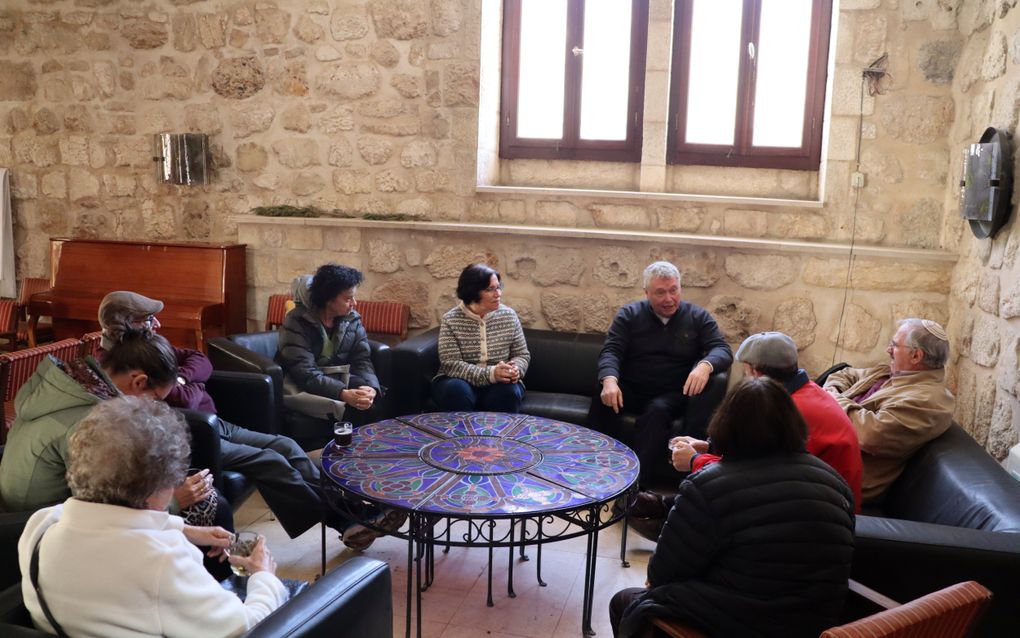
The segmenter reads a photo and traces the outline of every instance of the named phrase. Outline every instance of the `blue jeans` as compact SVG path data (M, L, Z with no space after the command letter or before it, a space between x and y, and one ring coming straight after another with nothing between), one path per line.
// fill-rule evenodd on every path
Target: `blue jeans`
M511 384L497 383L486 386L473 386L460 378L442 377L433 381L432 386L433 399L441 411L489 411L515 413L519 412L525 388L520 382Z

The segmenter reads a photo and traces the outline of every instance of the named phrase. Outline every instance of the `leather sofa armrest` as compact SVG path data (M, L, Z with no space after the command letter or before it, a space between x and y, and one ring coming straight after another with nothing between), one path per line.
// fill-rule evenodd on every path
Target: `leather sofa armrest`
M214 370L206 385L206 389L215 402L218 414L222 419L251 430L275 435L280 432L279 413L272 379L268 375L260 373Z
M31 511L19 511L15 512L0 513L0 589L15 584L20 584L21 574L18 560L17 545L28 519L35 512Z
M191 467L205 468L209 469L214 479L214 486L223 493L224 487L222 475L220 445L219 417L209 413L188 409L178 408L178 412L183 415L189 427L191 434L191 456L190 463Z
M33 628L30 615L24 604L20 580L17 584L6 586L0 593L0 633L7 638L32 638L49 635Z
M994 593L990 608L979 626L978 636L1010 635L1020 624L1020 608L1015 603L1020 597L1020 542L1020 533L992 532L927 523L862 515L857 517L854 554L851 577L900 602L904 602L962 581L976 580Z
M427 399L430 388L430 382L438 364L438 328L434 328L426 332L406 340L390 350L390 364L392 372L389 407L393 415L413 414L420 413Z
M331 638L339 634L364 638L391 638L393 622L391 578L389 566L381 561L364 557L354 557L326 574L316 582L282 606L245 635L250 638L264 638L297 635L307 638L322 636Z
M246 372L253 372L268 375L275 383L282 382L283 374L281 366L273 359L262 354L246 348L225 337L214 337L207 341L208 355L215 369L220 370Z

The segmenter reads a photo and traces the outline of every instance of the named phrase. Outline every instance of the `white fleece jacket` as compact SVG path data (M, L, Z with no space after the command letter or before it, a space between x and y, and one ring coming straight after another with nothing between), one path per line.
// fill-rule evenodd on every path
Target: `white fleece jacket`
M37 511L29 520L18 544L24 601L37 627L54 634L42 611L29 576L30 559L37 540L46 532L40 546L39 582L55 620L72 636L119 637L157 636L206 637L236 636L246 631L286 601L288 594L283 584L273 575L262 571L249 577L246 602L222 588L203 566L201 552L183 535L183 519L168 513L86 502L71 498L64 503Z

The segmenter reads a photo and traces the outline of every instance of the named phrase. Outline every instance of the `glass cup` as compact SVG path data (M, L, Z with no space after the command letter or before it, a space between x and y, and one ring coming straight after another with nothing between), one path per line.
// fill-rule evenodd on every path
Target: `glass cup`
M334 441L337 447L346 447L351 445L353 436L353 424L350 422L335 422L333 426L334 434Z
M255 532L247 531L243 531L235 534L233 540L227 550L228 556L250 556L257 542L258 536ZM246 577L251 574L242 566L231 564L231 569L234 574L240 577Z

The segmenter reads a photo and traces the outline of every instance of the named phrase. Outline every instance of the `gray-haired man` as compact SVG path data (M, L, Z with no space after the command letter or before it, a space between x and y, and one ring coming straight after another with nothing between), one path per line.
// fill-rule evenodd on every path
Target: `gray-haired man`
M684 433L703 439L714 405L700 397L712 373L727 370L732 362L732 352L709 312L698 306L681 300L680 272L672 263L661 261L650 264L644 271L644 288L646 299L626 305L619 310L610 328L598 362L598 378L602 391L593 399L588 418L589 427L623 440L635 450L641 462L641 480L644 485L658 477L679 478L669 462L667 443L671 434L670 427L675 417L687 413ZM636 430L631 437L622 431L621 422L623 410L637 415Z
M824 384L824 389L832 394L849 417L859 439L863 463L862 498L864 504L878 501L902 471L907 461L920 447L944 433L951 425L955 402L953 395L946 389L944 368L949 352L948 338L943 327L935 321L908 317L898 323L898 329L886 348L891 362L866 369L846 368L830 375Z

